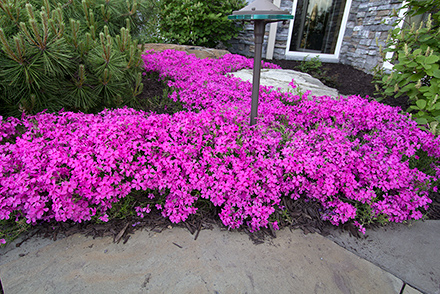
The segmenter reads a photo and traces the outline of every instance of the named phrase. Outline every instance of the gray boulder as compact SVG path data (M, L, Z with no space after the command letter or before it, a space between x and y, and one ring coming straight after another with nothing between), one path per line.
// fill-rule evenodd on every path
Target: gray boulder
M310 89L312 96L325 96L338 97L339 95L338 91L325 85L319 80L313 77L308 74L293 70L273 69L261 69L260 85L269 86L274 86L276 90L278 87L283 92L291 91L296 94L300 92L303 93ZM239 71L230 73L244 81L248 81L252 83L253 71L252 69L244 69ZM297 88L293 90L289 84L293 79Z

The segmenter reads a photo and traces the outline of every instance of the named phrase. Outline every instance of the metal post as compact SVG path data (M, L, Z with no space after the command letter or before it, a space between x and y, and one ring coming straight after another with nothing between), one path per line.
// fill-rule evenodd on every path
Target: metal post
M261 67L262 45L264 37L265 25L270 22L293 19L293 17L288 11L284 11L268 0L254 0L253 2L238 11L233 11L232 15L228 15L228 19L240 20L245 21L245 20L254 21L255 50L254 55L254 60L252 98L251 113L250 126L257 124L255 119L258 114L258 101L259 95L260 75ZM281 0L275 0L278 5Z
M258 103L259 95L260 77L261 65L262 49L262 45L264 37L264 31L266 23L264 20L255 20L254 29L255 42L254 63L253 74L252 103L250 125L252 126L256 124L255 118L258 113Z

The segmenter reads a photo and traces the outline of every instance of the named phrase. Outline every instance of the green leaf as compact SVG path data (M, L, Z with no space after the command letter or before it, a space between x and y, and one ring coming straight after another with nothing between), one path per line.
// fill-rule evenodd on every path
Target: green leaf
M417 56L415 60L419 63L422 64L426 63L425 62L426 57L424 55L420 55L418 56Z
M430 87L426 86L421 86L423 87L420 87L419 91L422 93L428 92Z
M427 98L428 99L433 96L434 96L432 92L430 91L426 91L428 92L423 93L423 96Z
M420 108L418 109L423 109L425 108L427 103L426 104L426 100L425 100L419 99L421 100L417 100L416 103L416 105Z
M422 52L423 51L419 48L420 49L416 49L413 53L413 55L417 55L416 56L421 54Z
M436 63L439 59L439 57L435 55L433 55L426 57L425 62L425 63L430 64Z
M428 72L432 67L432 65L430 64L423 64L423 66Z
M416 82L425 76L425 74L421 72L418 73L414 74L413 73L410 77L410 81L414 81Z
M401 89L400 91L405 92L406 92L414 88L415 88L415 84L413 83L409 83L402 88Z
M418 124L422 124L423 125L428 123L428 120L425 118L416 118L415 120Z

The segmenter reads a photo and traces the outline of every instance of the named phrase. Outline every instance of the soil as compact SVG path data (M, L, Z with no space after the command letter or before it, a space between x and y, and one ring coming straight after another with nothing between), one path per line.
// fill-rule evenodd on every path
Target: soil
M371 100L379 96L375 93L376 91L373 82L373 76L351 66L342 64L332 63L322 63L322 66L317 70L309 69L307 73L320 80L329 87L337 89L340 94L347 95L357 95ZM290 69L300 71L301 61L287 60L267 60L267 61L278 65L285 69ZM402 96L397 99L393 98L387 98L380 102L393 106L397 106L404 110L408 109L409 106L408 101L408 97Z
M128 217L124 219L115 219L103 224L96 224L88 222L78 223L69 222L61 223L52 222L41 223L26 237L29 238L36 234L51 238L55 240L60 233L66 236L79 232L94 237L112 236L115 242L127 242L133 232L138 229L147 229L159 232L171 226L176 226L167 219L163 218L158 211L153 211L144 218L134 217ZM371 82L374 77L350 66L323 62L320 73L309 72L329 86L337 89L340 93L351 94L357 94L365 98L372 99L374 95L374 87ZM306 233L316 232L325 235L335 229L328 221L321 221L320 216L321 207L318 203L301 199L294 201L287 197L282 199L283 204L289 212L290 218L277 215L277 219L282 219L279 223L280 228L301 229ZM171 113L182 106L177 103L168 103L164 92L166 88L163 83L157 81L157 77L147 75L144 79L144 89L139 98L143 103L145 110L151 110L161 113ZM216 208L209 210L199 210L197 214L190 216L188 220L177 225L187 228L196 240L201 230L211 228L215 223L224 228L218 216L218 212ZM433 193L429 195L433 201L427 213L427 219L440 220L440 198L438 193ZM249 233L249 237L257 244L263 242L266 236L276 237L275 231L270 228L251 233L244 228L239 230ZM291 69L298 70L299 61L276 60L271 62L278 64L284 69ZM382 102L395 106L399 106L406 110L407 104L405 99L397 100L389 99ZM337 228L347 230L354 236L360 236L356 228L350 224L346 224ZM153 104L157 106L151 108Z
M311 68L305 71L320 80L329 87L337 89L339 93L346 95L355 94L365 98L367 96L374 97L375 88L373 84L372 85L373 76L353 67L341 64L331 63L322 63L322 65L319 69L315 70ZM301 71L300 67L302 63L301 61L289 60L267 60L267 61L278 65L284 69L289 69Z

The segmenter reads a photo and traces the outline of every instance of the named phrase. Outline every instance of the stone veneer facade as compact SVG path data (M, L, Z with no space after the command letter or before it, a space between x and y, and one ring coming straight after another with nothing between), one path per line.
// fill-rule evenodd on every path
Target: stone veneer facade
M399 9L402 5L402 0L352 0L351 6L343 39L339 56L339 62L343 64L347 64L364 71L370 73L374 67L382 60L379 53L379 49L376 43L376 37L379 41L379 45L383 46L387 37L392 24L396 19L391 16L393 9ZM230 41L231 47L229 51L247 56L253 56L254 50L254 46L253 25L246 21L243 31L235 38ZM286 59L286 49L289 31L289 23L278 22L273 59ZM281 0L281 4L280 9L292 12L293 0ZM265 57L267 46L267 41L270 25L266 25L266 32L265 41L263 45L263 57Z

